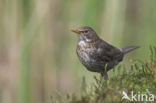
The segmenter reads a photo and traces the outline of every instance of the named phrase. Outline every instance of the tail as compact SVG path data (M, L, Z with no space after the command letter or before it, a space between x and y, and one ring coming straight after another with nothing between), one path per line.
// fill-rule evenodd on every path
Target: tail
M121 48L121 51L125 54L138 48L141 48L138 46L129 46L127 47Z

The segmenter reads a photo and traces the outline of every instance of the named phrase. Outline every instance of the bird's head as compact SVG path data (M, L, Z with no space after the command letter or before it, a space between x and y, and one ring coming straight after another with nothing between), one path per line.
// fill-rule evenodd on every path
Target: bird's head
M85 26L83 27L81 27L76 29L72 29L72 32L76 33L76 35L77 33L80 41L82 40L88 42L93 41L98 39L98 37L96 33L91 27Z

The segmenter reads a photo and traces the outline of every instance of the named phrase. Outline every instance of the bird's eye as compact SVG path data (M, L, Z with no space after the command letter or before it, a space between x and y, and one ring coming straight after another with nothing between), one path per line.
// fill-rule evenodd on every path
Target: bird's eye
M85 32L84 30L84 33L88 33L87 29Z
M81 33L84 33L82 34L87 33L88 33L87 29L86 31L81 31Z

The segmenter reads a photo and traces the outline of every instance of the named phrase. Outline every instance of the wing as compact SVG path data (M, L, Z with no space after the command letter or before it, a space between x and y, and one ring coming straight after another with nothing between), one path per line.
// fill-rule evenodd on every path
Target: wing
M99 57L100 61L103 61L107 63L111 62L116 61L120 62L123 58L123 53L120 51L121 50L109 44L102 40L102 42L100 42L98 46L97 53Z

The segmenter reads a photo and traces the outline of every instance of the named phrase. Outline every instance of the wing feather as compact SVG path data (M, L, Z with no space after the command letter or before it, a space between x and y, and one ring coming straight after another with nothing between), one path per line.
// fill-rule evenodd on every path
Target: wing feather
M97 53L99 57L99 59L105 62L109 62L107 63L112 62L117 60L121 61L123 57L123 53L120 51L121 50L103 41L99 43L101 44L98 45L98 49L100 50L96 51L99 53Z

